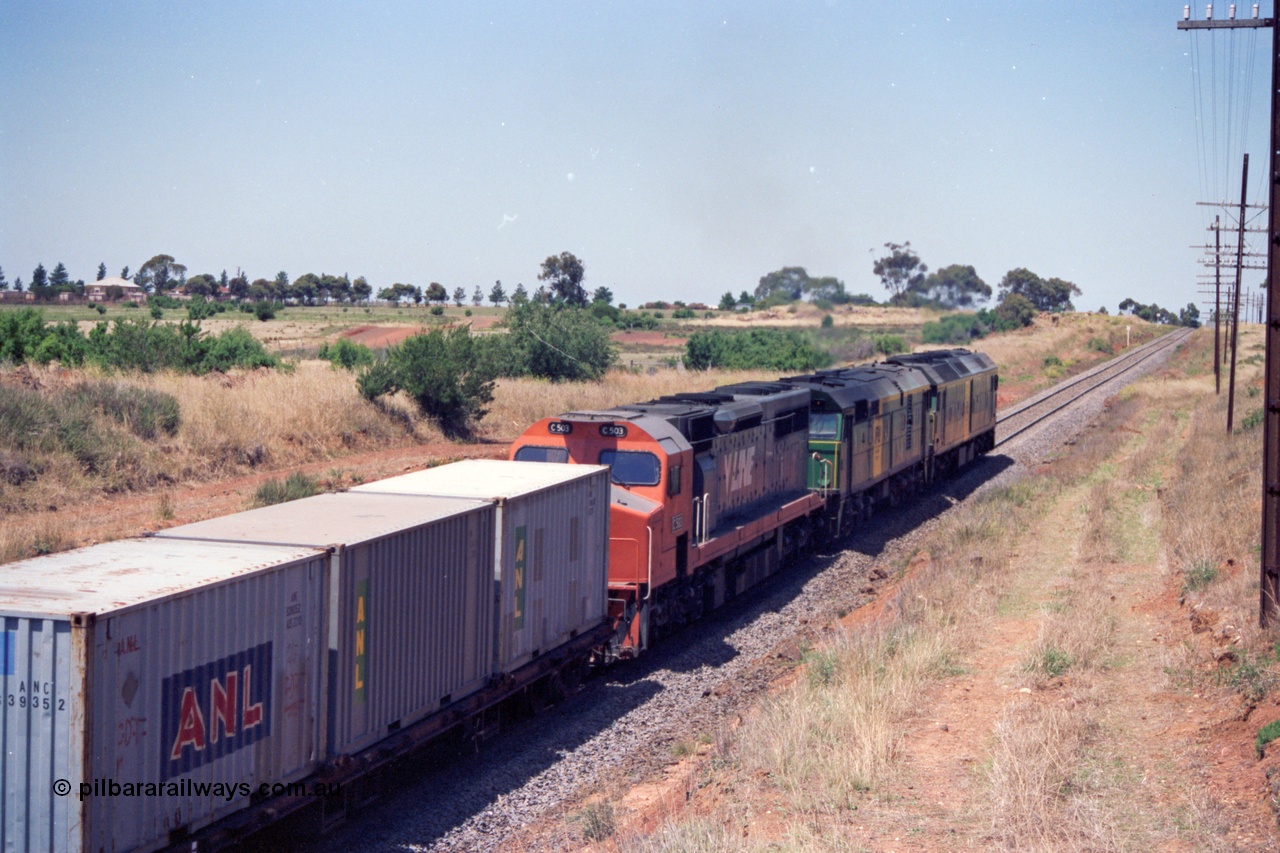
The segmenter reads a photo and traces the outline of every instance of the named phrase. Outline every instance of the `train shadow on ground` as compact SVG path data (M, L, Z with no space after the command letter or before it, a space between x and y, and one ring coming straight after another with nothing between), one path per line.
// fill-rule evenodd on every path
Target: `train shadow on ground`
M314 825L272 828L242 847L246 851L308 851L322 853L351 850L428 849L471 819L476 819L479 833L493 824L503 825L503 815L489 821L484 813L601 733L618 718L648 701L663 688L647 680L624 685L597 679L591 680L578 694L557 705L516 719L478 749L453 741L440 742L401 766L380 782L375 799L348 816L347 822L327 833L319 834ZM467 843L450 844L450 849L471 849ZM518 802L510 809L520 811Z
M566 701L539 714L518 720L472 755L441 747L396 774L378 794L377 800L353 815L347 824L324 836L294 839L272 832L245 849L257 850L284 849L317 853L354 849L427 849L470 820L475 820L479 833L520 824L494 815L495 808L518 813L520 805L503 801L561 761L564 755L582 749L620 719L664 692L663 673L706 674L714 682L714 671L743 654L732 642L734 634L768 613L780 611L796 598L811 580L836 565L843 554L853 552L875 557L884 551L888 543L947 511L1015 463L1006 456L988 456L975 461L963 474L940 483L898 507L878 513L859 530L826 551L806 557L699 622L676 631L643 658L611 667ZM622 760L623 755L602 753L599 762ZM567 783L548 779L547 785Z
M874 557L881 553L889 542L932 520L956 504L965 500L985 484L1015 464L1009 456L989 455L980 458L967 467L961 475L937 483L910 501L892 510L875 515L850 537L840 543L844 549Z
M882 553L889 543L937 517L975 492L1014 464L1014 460L1004 455L987 455L969 465L962 474L938 483L895 508L878 512L858 530L828 548L807 557L770 578L762 585L726 605L702 621L679 631L659 647L635 664L629 664L612 677L623 683L643 681L651 676L653 669L667 669L682 672L722 666L740 654L730 641L732 635L764 614L780 610L801 593L806 584L835 565L842 555L852 552L875 558ZM692 643L697 651L691 654L684 647Z

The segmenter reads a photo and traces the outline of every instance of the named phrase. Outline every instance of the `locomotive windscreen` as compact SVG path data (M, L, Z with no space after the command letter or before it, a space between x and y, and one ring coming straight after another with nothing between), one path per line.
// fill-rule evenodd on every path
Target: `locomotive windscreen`
M634 451L602 450L599 456L599 464L611 466L612 483L625 486L653 486L659 484L661 472L661 464L656 455L650 452Z
M526 445L517 449L514 457L515 461L565 463L569 462L569 452L567 448L561 447L547 447Z
M823 439L834 439L839 437L840 417L839 413L812 412L809 418L809 432L810 438Z

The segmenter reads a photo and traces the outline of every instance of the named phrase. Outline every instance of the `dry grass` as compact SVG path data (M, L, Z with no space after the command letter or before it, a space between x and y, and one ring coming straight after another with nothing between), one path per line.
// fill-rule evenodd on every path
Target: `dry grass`
M1090 346L1091 341L1105 341L1117 355L1122 351L1126 340L1126 327L1130 328L1129 339L1134 346L1170 331L1169 327L1153 325L1132 317L1074 314L1060 316L1040 315L1032 327L1004 334L994 335L972 343L971 348L986 352L1001 368L1000 403L1007 405L1027 397L1063 378L1066 373L1075 374L1114 356L1109 353ZM1046 368L1046 359L1058 359L1064 368Z
M1171 394L1199 391L1197 403L1191 408L1186 439L1176 455L1175 474L1161 491L1165 533L1174 567L1192 582L1183 584L1192 600L1222 615L1222 622L1235 628L1247 648L1260 648L1272 640L1271 633L1264 635L1257 625L1257 601L1259 522L1261 515L1261 428L1239 429L1229 437L1225 432L1226 394L1213 396L1211 368L1193 380L1173 381L1154 386L1154 400L1164 405ZM1249 408L1249 388L1261 388L1262 369L1252 364L1238 373L1237 422ZM1190 356L1212 364L1212 331L1200 335L1199 350ZM1247 353L1251 344L1261 340L1260 328L1242 327L1241 353Z
M991 834L1010 850L1087 850L1124 848L1102 794L1109 782L1088 772L1087 753L1098 731L1089 713L1027 700L1008 704L994 727L987 776Z
M856 807L857 794L878 789L896 777L905 721L916 713L924 692L955 670L956 663L989 622L1007 586L1010 533L1035 514L1035 486L1024 484L991 491L954 512L931 542L937 556L920 554L913 560L910 575L886 607L884 621L850 631L808 658L803 676L795 688L768 702L758 716L744 724L731 754L745 771L766 774L788 809L800 814L838 815Z
M239 466L254 466L269 462L274 465L288 465L339 457L352 452L420 440L438 439L440 434L427 424L416 424L413 433L406 435L403 425L363 399L356 390L353 375L316 362L302 362L293 373L262 371L230 376L215 375L199 378L169 374L138 380L174 395L180 403L183 418L177 439L190 460L183 476L221 473Z
M689 820L667 820L651 835L633 835L620 840L619 849L623 853L760 853L783 850L789 853L841 853L867 850L857 833L841 827L826 827L809 822L792 824L785 828L780 839L761 837L761 833L749 834L753 815L743 814L739 820L729 821L700 818Z
M903 732L899 722L914 709L922 689L944 670L953 646L945 632L914 630L908 627L846 634L808 659L806 677L793 689L768 702L756 720L743 731L736 753L746 771L766 773L784 797L789 808L801 813L839 813L855 807L857 796L880 782L892 769Z
M680 371L665 368L652 374L612 369L601 383L558 383L526 378L498 380L495 397L480 425L481 433L494 438L515 438L528 426L541 418L565 412L609 408L620 404L649 400L664 395L688 391L704 391L722 385L745 381L777 378L777 371Z

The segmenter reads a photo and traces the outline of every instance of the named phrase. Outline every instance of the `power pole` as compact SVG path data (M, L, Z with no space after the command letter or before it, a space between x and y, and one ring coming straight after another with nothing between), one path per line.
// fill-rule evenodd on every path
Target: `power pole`
M1214 229L1215 233L1215 307L1214 314L1215 336L1214 363L1215 385L1215 395L1220 395L1220 365L1221 361L1220 344L1220 326L1219 317L1220 313L1221 267L1220 261L1221 255L1220 232L1220 224L1219 217L1215 215Z
M1258 19L1255 5L1253 18L1245 21L1230 19L1223 21L1190 21L1190 6L1184 8L1184 20L1177 25L1179 29L1208 29L1222 27L1269 27L1272 31L1272 70L1270 82L1271 110L1269 173L1267 299L1265 337L1265 403L1262 483L1263 491L1260 580L1260 624L1266 628L1275 617L1280 595L1280 274L1280 224L1275 213L1280 202L1280 27L1276 26L1278 0L1273 1L1273 18Z
M1231 356L1227 418L1227 432L1232 434L1234 408L1240 297L1243 256L1244 236L1241 232L1238 237L1234 305L1230 335ZM1246 152L1243 157L1240 204L1240 227L1243 228L1244 224L1249 157Z

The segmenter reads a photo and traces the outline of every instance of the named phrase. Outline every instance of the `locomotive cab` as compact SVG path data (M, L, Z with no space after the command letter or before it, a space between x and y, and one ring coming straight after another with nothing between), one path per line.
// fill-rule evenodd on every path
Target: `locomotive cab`
M574 412L536 422L511 447L511 458L518 461L560 462L609 465L612 483L610 516L609 579L610 615L619 630L614 642L615 654L625 658L648 645L650 591L688 569L689 523L693 516L692 491L687 481L693 450L674 428L663 420L623 410Z

